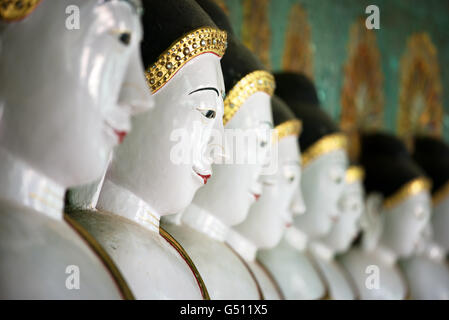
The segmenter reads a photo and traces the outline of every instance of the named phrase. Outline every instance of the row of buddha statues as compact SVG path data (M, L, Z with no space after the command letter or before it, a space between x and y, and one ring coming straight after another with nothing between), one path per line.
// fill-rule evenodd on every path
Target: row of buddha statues
M0 0L0 298L5 299L356 299L449 299L449 271L446 258L449 245L449 146L439 139L416 135L411 149L395 135L379 131L359 132L357 158L349 160L347 149L350 141L320 105L314 82L301 73L283 72L272 73L238 40L225 13L211 0ZM266 174L264 163L224 164L203 156L215 131L223 134L227 130L256 130L259 135L254 153L264 154L268 162L276 150L277 168ZM181 146L196 156L189 162L173 163L174 131L180 129L193 134ZM66 28L68 5L79 9L80 28Z

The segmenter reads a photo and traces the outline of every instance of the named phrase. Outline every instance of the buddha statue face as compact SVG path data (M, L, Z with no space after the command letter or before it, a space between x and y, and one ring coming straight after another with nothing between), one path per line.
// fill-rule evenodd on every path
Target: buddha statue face
M270 248L274 247L279 243L286 228L292 224L292 214L290 207L293 197L297 191L301 177L300 162L300 151L298 145L296 136L292 135L281 139L278 144L278 167L275 173L271 175L262 176L263 191L259 200L251 206L248 216L244 222L236 226L235 229L246 238L251 240L258 248Z
M364 194L362 182L358 180L351 182L345 182L344 190L338 202L338 204L340 211L340 215L338 219L331 229L331 231L321 240L324 244L331 248L337 253L346 251L356 236L359 230L359 221L364 209Z
M446 196L444 199L435 205L434 205L432 217L432 224L434 239L437 243L447 251L449 251L449 234L448 230L449 226L449 197Z
M431 198L429 192L423 190L416 194L410 196L397 205L390 209L384 208L382 214L384 220L383 225L383 231L381 237L381 243L395 252L400 257L408 257L413 253L418 245L423 231L430 218L431 208Z
M323 236L330 231L331 227L338 218L340 211L338 207L338 201L343 191L344 185L345 174L348 163L346 152L342 149L339 149L326 153L313 160L303 171L301 183L301 189L303 193L306 209L305 214L296 216L294 220L295 227L304 232L310 237L314 238Z
M139 45L142 35L139 16L134 5L126 1L112 1L99 4L99 1L71 0L42 1L30 15L21 21L7 23L0 25L0 83L0 104L3 109L0 121L0 145L50 178L65 186L87 183L99 177L104 170L111 149L130 131L130 115L150 108L151 97L147 91L139 53ZM71 30L66 24L68 16L65 12L70 5L79 8L80 30Z
M224 86L219 57L211 53L205 53L195 57L186 64L159 90L154 93L155 108L133 119L133 129L124 142L116 151L106 177L117 184L127 188L147 202L150 207L159 215L173 214L182 211L191 201L196 191L207 182L208 178L212 175L211 160L208 156L208 146L214 133L223 134L223 98Z
M237 112L226 125L226 129L237 129L236 134L239 129L242 134L248 131L257 134L256 144L252 148L236 147L236 142L229 141L233 135L228 133L225 135L226 143L225 157L229 158L220 164L213 165L214 176L206 186L197 192L193 203L212 214L229 227L240 223L246 218L250 205L255 202L260 195L262 187L259 178L262 168L265 163L264 157L269 157L269 146L271 136L272 120L270 96L263 92L256 92L245 101ZM248 159L260 159L253 162ZM231 162L227 162L232 156ZM235 161L239 157L239 162Z

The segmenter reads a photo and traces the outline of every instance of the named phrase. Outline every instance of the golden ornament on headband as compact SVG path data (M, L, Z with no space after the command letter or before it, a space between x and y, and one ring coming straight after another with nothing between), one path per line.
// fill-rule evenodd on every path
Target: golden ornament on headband
M10 22L20 20L28 16L37 6L42 0L0 0L0 19Z
M348 183L353 183L358 181L362 181L364 178L365 173L364 172L363 168L359 166L351 166L346 170L345 181Z
M441 203L449 194L449 181L444 184L444 185L437 189L435 193L433 194L432 199L433 205L435 206Z
M384 202L384 206L386 209L390 209L396 206L409 197L417 194L423 191L430 191L432 184L430 180L424 177L420 177L413 180L407 183L403 186L396 192L392 195L386 198Z
M347 150L347 138L344 134L340 133L336 133L325 136L313 144L312 146L308 147L302 155L302 159L303 167L304 168L309 164L315 159L324 154L340 149Z
M273 137L278 141L283 138L287 136L294 136L298 137L300 134L302 130L302 121L298 119L292 119L287 121L286 121L276 126L274 129L276 133Z
M221 58L223 56L227 46L227 32L208 27L204 27L195 30L184 36L175 42L162 54L161 54L156 62L146 70L145 75L147 83L153 94L157 92L161 88L190 60L204 53L211 53L215 54Z
M248 74L237 82L227 95L224 101L224 108L223 125L226 125L248 98L257 92L264 92L271 96L273 95L275 87L275 81L273 75L266 71L258 70Z

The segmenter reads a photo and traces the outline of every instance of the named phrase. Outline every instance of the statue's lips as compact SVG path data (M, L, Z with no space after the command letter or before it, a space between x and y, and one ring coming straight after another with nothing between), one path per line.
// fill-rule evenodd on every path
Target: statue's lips
M211 174L208 174L204 175L197 172L195 173L203 179L203 183L206 184L207 184L208 179L211 177Z
M117 139L118 144L121 144L128 133L128 131L116 129L106 121L105 120L106 129L109 133L110 135L114 135L118 138Z
M114 129L113 130L115 134L116 134L118 138L119 144L121 144L128 133L127 131L122 131Z
M259 194L253 193L253 195L255 199L255 201L259 201L257 200L259 199L261 195Z

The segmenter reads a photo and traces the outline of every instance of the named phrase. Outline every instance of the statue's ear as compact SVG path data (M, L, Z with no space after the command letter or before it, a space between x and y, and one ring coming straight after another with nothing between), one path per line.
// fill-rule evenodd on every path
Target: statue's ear
M382 211L383 200L384 200L382 195L377 193L371 193L366 197L365 204L365 210L361 217L360 222L361 228L363 232L362 245L365 249L369 250L374 248L377 244L382 232L383 220L381 211Z
M383 196L381 194L377 193L371 193L366 197L365 208L365 215L366 215L370 218L374 218L375 216L379 216L381 213L383 200Z

